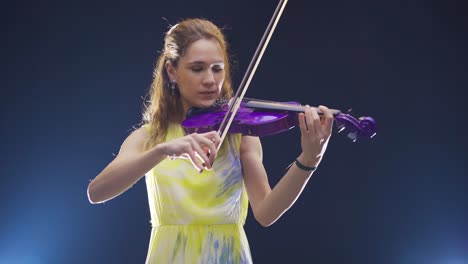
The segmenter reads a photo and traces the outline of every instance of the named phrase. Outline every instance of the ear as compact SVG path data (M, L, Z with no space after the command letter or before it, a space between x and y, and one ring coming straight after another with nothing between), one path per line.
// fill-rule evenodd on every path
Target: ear
M171 82L176 80L177 73L176 69L172 64L170 61L167 61L165 65L165 67L167 74L169 77Z

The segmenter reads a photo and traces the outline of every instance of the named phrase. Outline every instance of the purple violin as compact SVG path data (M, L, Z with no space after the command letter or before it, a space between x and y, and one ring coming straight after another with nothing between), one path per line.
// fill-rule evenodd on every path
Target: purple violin
M296 102L275 102L244 98L229 127L228 133L240 133L244 135L258 136L260 137L277 134L298 126L298 117L297 113L304 112L304 107ZM181 123L186 133L202 133L220 129L220 125L225 117L229 107L226 100L206 109L191 109L187 114L187 118ZM338 133L343 132L354 142L359 138L371 138L376 135L376 124L373 118L369 117L361 117L357 119L348 114L344 114L339 110L331 109L338 129ZM317 107L318 115L322 114Z
M244 135L250 135L262 137L279 133L286 131L298 125L298 112L304 112L304 107L298 103L294 102L289 102L283 103L249 99L243 99L246 91L277 24L286 5L287 0L280 0L276 9L272 17L242 80L238 90L229 104L226 100L220 103L206 109L191 109L187 114L187 118L182 122L182 126L187 133L201 133L216 130L223 141L227 133L241 133ZM362 117L357 119L338 110L332 110L339 132L346 130L347 136L354 141L360 138L372 138L376 133L376 125L374 119L370 117ZM318 108L318 113L322 114Z

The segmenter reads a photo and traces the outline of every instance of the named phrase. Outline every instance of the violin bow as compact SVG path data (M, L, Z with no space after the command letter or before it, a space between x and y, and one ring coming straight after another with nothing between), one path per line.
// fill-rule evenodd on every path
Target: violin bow
M280 0L275 11L259 44L246 72L236 93L229 104L229 108L220 125L218 130L218 134L220 137L221 143L219 144L217 149L218 151L228 132L234 118L238 110L244 96L259 64L261 59L279 20L287 3L287 0Z

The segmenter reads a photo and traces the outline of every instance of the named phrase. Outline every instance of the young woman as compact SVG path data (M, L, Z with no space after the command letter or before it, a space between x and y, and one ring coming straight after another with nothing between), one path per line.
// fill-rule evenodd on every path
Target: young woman
M210 22L202 19L188 19L174 26L167 32L163 51L158 60L150 93L150 100L144 113L144 125L135 131L124 141L116 158L88 185L88 196L91 203L101 203L117 196L128 189L145 175L152 223L152 231L146 263L251 263L252 259L243 226L246 218L249 201L255 217L261 225L266 227L272 224L293 205L323 157L331 134L333 119L331 111L322 105L318 108L324 113L321 119L315 109L307 106L304 113L299 114L302 153L297 157L286 158L296 160L272 191L262 161L262 148L259 138L237 134L228 135L217 152L220 139L216 132L185 135L180 125L190 107L210 107L219 98L232 98L232 92L228 57L225 39L220 29Z

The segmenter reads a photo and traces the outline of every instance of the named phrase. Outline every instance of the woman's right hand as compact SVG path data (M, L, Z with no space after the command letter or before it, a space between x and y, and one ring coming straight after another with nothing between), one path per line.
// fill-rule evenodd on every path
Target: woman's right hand
M211 169L211 165L216 157L217 152L217 148L220 143L220 138L216 131L213 131L199 134L195 133L163 143L164 154L173 159L178 158L189 159L195 168L201 172L204 169Z

